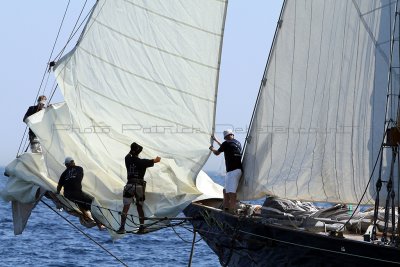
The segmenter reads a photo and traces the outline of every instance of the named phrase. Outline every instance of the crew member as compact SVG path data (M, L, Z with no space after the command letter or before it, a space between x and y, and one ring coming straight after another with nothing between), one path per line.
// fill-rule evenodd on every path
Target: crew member
M30 106L24 116L23 120L26 124L26 119L30 116L41 110L45 108L47 98L43 95L40 95L42 96L39 96L37 101L37 105L33 106ZM39 140L31 129L29 127L29 136L30 146L32 153L41 153L42 151L41 146Z
M228 129L223 132L223 135L225 140L222 144L215 136L212 136L213 140L220 146L218 150L211 146L209 148L217 157L220 153L224 152L225 161L226 169L225 184L223 192L224 194L224 199L223 203L224 209L230 212L234 212L235 211L237 196L236 192L238 184L242 174L241 151L241 145L239 141L235 139L232 130Z
M79 208L89 222L96 223L101 231L102 226L101 226L100 222L95 221L90 212L93 199L94 198L82 191L82 181L84 176L84 172L82 167L76 165L73 158L69 157L66 157L64 162L67 169L61 174L58 184L57 189L57 194L60 194L61 189L64 187L64 197L75 203Z
M125 225L128 211L132 202L135 198L140 225L139 228L138 233L142 234L145 233L144 222L144 216L143 205L145 198L145 189L146 183L144 180L145 173L147 168L154 166L154 163L160 162L161 158L157 156L156 158L152 159L142 159L138 157L141 152L143 147L136 143L132 143L130 151L125 158L125 164L127 171L127 183L124 188L123 195L123 202L124 206L121 215L121 223L120 227L117 231L118 234L125 234Z

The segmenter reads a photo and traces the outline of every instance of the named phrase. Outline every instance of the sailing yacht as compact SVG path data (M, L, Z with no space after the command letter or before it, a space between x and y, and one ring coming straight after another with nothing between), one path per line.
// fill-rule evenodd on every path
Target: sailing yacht
M44 195L72 214L82 215L76 205L61 195L54 194L60 176L64 169L64 158L68 156L84 169L83 190L94 198L91 208L92 215L106 227L114 238L118 238L115 232L119 227L122 208L122 193L126 180L125 156L129 153L131 143L136 142L144 147L140 157L147 158L162 157L161 163L146 172L146 199L144 203L145 223L146 230L150 232L164 227L189 204L201 195L219 197L222 193L222 188L213 182L201 169L210 154L208 149L215 122L216 93L219 76L221 52L227 3L223 1L182 1L98 0L93 6L77 43L73 49L60 58L52 58L49 65L64 99L63 103L56 103L28 118L28 125L40 140L43 153L22 153L6 167L5 174L9 177L6 188L0 193L4 200L12 202L15 234L22 233L32 209ZM140 225L136 208L133 204L128 212L127 232L135 233Z
M399 173L398 147L399 65L399 1L387 0L288 0L284 2L245 144L243 162L244 174L237 190L241 201L265 198L263 206L246 202L238 203L236 214L227 213L222 210L221 190L201 170L209 155L210 136L214 134L216 101L227 1L180 1L98 0L94 6L75 47L61 58L55 58L50 65L65 101L53 104L48 108L29 117L28 124L40 141L43 153L22 153L6 167L7 186L0 196L13 204L14 233L21 233L35 204L44 196L63 206L67 211L80 216L79 208L65 198L54 194L65 156L73 157L84 170L83 190L93 196L92 213L116 238L122 204L122 190L127 178L123 160L132 141L144 146L142 155L148 159L160 155L163 161L146 173L145 226L150 232L165 227L167 219L176 216L183 209L196 230L219 257L223 266L296 266L303 265L326 266L353 266L357 264L383 266L400 265L398 242ZM138 229L139 221L135 207L130 208L126 230L133 233ZM330 207L320 208L317 203L329 203Z
M242 200L234 214L221 211L222 199L197 200L184 210L185 215L193 218L192 223L195 229L218 256L222 266L400 266L399 231L399 176L400 164L398 150L400 141L399 124L400 67L399 62L400 32L399 1L383 0L285 0L283 5L258 95L245 145L243 159L243 176L238 188L238 198ZM253 204L256 199L264 199L264 203Z

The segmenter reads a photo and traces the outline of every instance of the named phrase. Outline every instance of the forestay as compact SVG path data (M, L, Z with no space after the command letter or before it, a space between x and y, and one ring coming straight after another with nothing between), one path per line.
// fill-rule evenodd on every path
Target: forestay
M390 38L394 19L395 1L383 1L364 0L346 1L328 0L324 1L288 0L284 6L269 59L254 116L244 157L244 176L239 192L241 199L253 199L263 197L266 193L292 199L316 201L357 203L365 190L377 159L384 134L389 65L390 61ZM367 203L375 198L375 184L379 167L378 163L368 191L362 202ZM397 109L389 110L387 118L396 118ZM394 58L393 66L399 66L397 51ZM394 88L398 88L398 78L393 78ZM388 160L385 155L384 166ZM381 189L386 195L386 188Z

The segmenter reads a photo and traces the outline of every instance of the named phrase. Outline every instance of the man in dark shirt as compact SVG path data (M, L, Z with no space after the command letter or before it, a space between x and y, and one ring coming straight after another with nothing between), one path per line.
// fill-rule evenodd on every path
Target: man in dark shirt
M242 174L241 151L241 146L240 142L235 139L232 130L228 129L223 132L224 137L225 141L221 144L214 136L212 136L213 140L217 142L220 146L217 151L212 145L209 149L216 155L218 155L224 151L226 171L224 194L224 198L223 205L225 210L229 210L230 212L234 212L236 204L237 197L236 192L239 181Z
M26 119L30 116L43 109L45 106L47 98L43 95L40 95L37 101L39 103L35 106L30 106L24 116L23 120L26 124ZM29 138L31 150L34 153L42 153L40 143L38 139L32 130L29 127Z
M145 233L144 224L144 218L143 203L145 199L145 187L146 183L144 180L145 172L148 167L153 167L155 162L156 163L160 162L161 158L157 156L155 159L140 159L138 156L142 150L144 148L136 143L132 143L130 152L126 155L125 160L125 164L127 171L127 183L124 188L123 195L123 202L124 206L121 215L121 225L117 232L119 234L125 234L125 225L128 211L133 200L135 198L136 202L137 212L138 212L140 225L138 233Z
M70 157L65 157L65 165L67 168L61 175L58 183L57 190L57 194L59 194L63 186L64 188L64 196L71 201L75 202L84 215L92 222L95 222L90 212L91 206L93 199L91 196L82 191L82 182L84 174L82 167L76 166L74 160Z

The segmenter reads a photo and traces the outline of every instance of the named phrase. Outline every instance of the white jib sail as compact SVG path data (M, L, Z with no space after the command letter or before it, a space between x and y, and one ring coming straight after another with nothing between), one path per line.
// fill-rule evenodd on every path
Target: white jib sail
M84 168L83 190L94 196L100 206L119 211L122 206L122 191L127 178L124 160L133 141L145 147L139 157L146 158L162 157L161 162L148 169L145 178L147 182L144 211L146 216L173 216L179 213L185 206L202 193L196 187L196 177L209 156L210 137L213 132L217 88L226 6L226 1L165 1L118 0L114 1L98 1L79 43L74 50L57 62L55 73L66 103L53 106L30 117L30 126L38 136L44 149L44 159L50 181L46 187L54 190L59 177L64 168L62 163L65 156L72 156L77 164ZM208 195L220 194L222 190L214 191L211 186ZM129 213L136 214L136 208L133 204ZM8 169L11 176L15 169Z
M254 199L270 194L293 199L317 201L357 203L366 188L376 161L382 140L384 131L389 64L390 40L396 1L379 1L367 0L346 1L328 0L323 1L287 0L282 12L281 20L266 69L265 80L256 109L244 158L244 176L239 193L241 199ZM374 188L379 167L378 163L369 189L362 203L368 203L375 198Z

